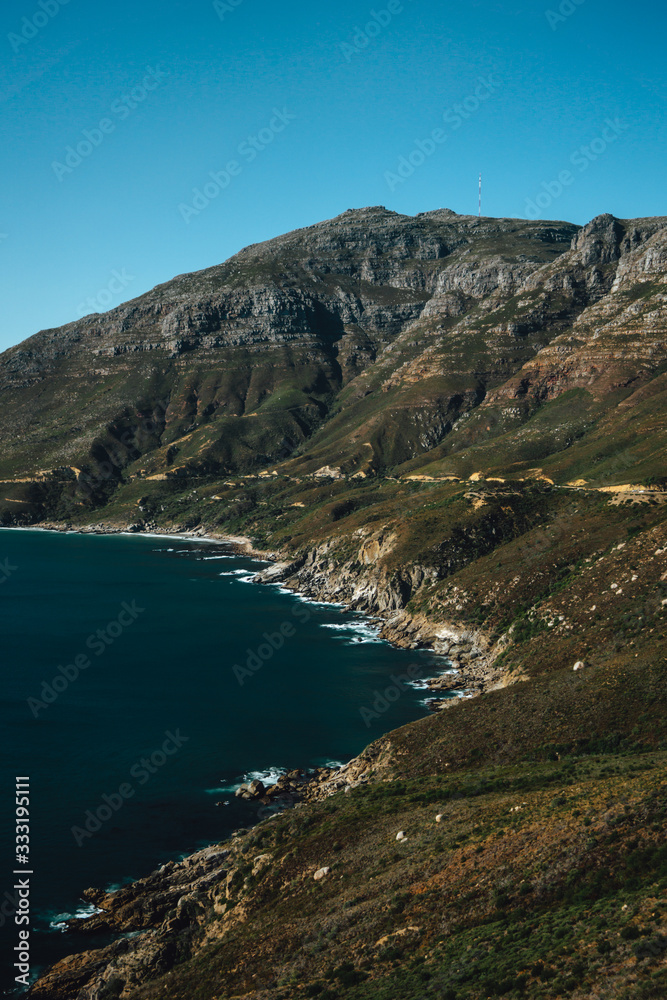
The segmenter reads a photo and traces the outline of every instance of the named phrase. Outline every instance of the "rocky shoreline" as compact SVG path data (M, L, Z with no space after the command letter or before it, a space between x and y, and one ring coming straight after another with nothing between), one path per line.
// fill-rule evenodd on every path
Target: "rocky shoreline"
M67 930L92 938L110 934L118 936L112 943L94 950L82 950L59 961L33 984L27 995L34 1000L68 1000L81 997L91 1000L106 998L115 983L123 982L123 994L142 985L146 980L193 956L206 942L200 934L213 913L222 920L223 933L246 921L244 898L253 879L275 859L269 853L249 857L246 839L251 831L270 822L286 809L295 809L369 782L376 767L381 765L387 738L383 737L342 768L318 768L310 772L296 770L281 776L273 787L266 788L256 781L237 790L239 796L260 805L258 824L235 831L227 841L207 847L179 861L168 862L149 875L110 893L94 887L84 890L81 897L96 909L91 917L73 917L66 921Z
M91 917L69 919L66 929L89 936L107 934L120 935L113 943L101 949L79 953L61 960L32 986L28 996L41 999L85 996L95 1000L115 979L124 981L126 990L140 985L147 977L189 957L195 935L211 909L230 927L243 918L243 908L234 903L243 887L243 839L249 831L240 829L224 844L213 845L178 862L170 862L148 876L111 893L89 887L81 896L98 911ZM250 538L218 535L199 528L193 531L149 525L100 524L88 526L43 522L32 528L89 534L139 533L225 544L242 555L272 563L254 576L257 583L282 585L307 599L347 605L349 609L373 614L383 620L380 636L400 648L430 651L449 660L452 670L424 682L435 693L431 708L436 711L459 703L457 698L441 699L437 695L464 688L466 696L477 695L501 684L493 671L487 643L481 633L457 631L396 606L395 595L366 586L362 600L351 589L348 574L331 569L323 578L317 550L295 562L281 561L281 553L256 550ZM289 772L268 788L257 782L239 788L238 796L258 804L260 823L265 823L285 809L295 808L368 782L384 756L386 738L381 738L343 767ZM253 860L253 871L259 870L264 862L261 855Z
M267 584L278 583L310 600L344 604L348 609L381 618L380 637L398 647L405 649L429 651L449 662L451 669L424 681L435 694L459 690L465 697L473 697L506 685L516 679L506 677L504 671L493 666L503 648L503 642L493 644L482 630L456 628L450 623L440 622L406 610L397 588L382 578L360 581L354 569L348 566L337 567L332 560L328 544L294 561L284 562L274 553L261 553L261 558L273 560L273 565L257 574L255 582ZM433 710L443 710L457 704L457 699L434 698L428 706Z
M59 961L33 984L27 995L38 1000L71 1000L84 997L93 1000L119 995L111 992L117 983L123 983L123 995L195 954L206 942L200 933L213 914L222 919L223 934L246 920L244 898L254 878L275 859L269 853L249 857L246 839L251 831L270 822L286 809L294 809L368 782L375 765L382 757L384 737L342 768L318 768L311 772L293 771L281 776L275 785L265 789L259 781L241 787L239 796L260 805L258 825L235 831L227 841L207 847L179 861L170 861L148 875L110 893L94 887L84 890L81 897L96 909L92 916L67 919L66 930L93 939L114 934L116 940L103 947L82 950Z
M448 671L425 679L425 685L435 694L428 706L433 712L448 709L457 704L458 699L436 697L441 694L456 691L467 697L474 697L513 682L493 665L502 650L502 642L494 646L482 630L454 628L450 623L441 623L405 610L400 593L386 580L365 579L360 587L359 577L346 567L336 567L332 561L329 543L291 561L284 561L284 553L256 549L251 537L219 535L202 527L191 530L180 528L165 528L154 523L75 525L70 523L42 522L31 527L35 529L86 534L140 534L206 541L227 545L241 555L273 564L255 575L255 582L262 584L279 584L308 600L345 605L347 609L374 616L382 620L379 636L399 648L428 651L448 661L451 666Z
M139 987L147 980L190 958L203 944L200 933L212 913L221 918L223 933L245 921L244 897L251 879L274 860L272 855L258 855L248 860L246 842L249 829L236 830L226 842L205 848L177 862L168 862L152 873L113 892L93 888L85 889L81 896L97 910L91 917L68 919L67 930L91 937L113 934L117 939L102 948L81 951L58 962L34 983L27 995L34 1000L69 1000L79 996L91 1000L119 994L110 992L118 982L123 984L123 993ZM268 813L259 823L268 823L285 808L299 808L305 801L323 797L369 779L361 776L354 780L355 768L367 766L354 761L338 773L328 768L308 777L302 772L293 772L278 781L275 795L262 797Z

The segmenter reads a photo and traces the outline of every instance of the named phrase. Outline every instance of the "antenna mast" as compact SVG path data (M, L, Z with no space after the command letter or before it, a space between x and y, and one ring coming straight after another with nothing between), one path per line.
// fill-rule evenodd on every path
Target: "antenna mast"
M482 198L482 175L480 172L479 179L479 218L481 218Z

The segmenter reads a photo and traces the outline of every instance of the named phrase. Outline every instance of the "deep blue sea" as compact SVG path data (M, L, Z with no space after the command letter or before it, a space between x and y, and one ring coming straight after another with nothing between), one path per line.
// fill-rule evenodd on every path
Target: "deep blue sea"
M446 666L431 654L400 651L377 639L374 622L335 606L308 603L276 586L253 585L249 576L262 567L213 543L154 536L98 536L0 529L0 722L2 727L0 790L0 881L1 989L9 993L13 986L12 952L18 933L11 914L15 866L14 794L16 776L30 777L31 958L33 974L67 953L89 947L94 942L64 934L53 925L82 909L81 890L90 886L107 888L144 875L166 860L177 858L256 821L257 807L234 799L234 789L248 775L348 761L377 736L424 715L425 690L408 688L375 719L360 711L373 709L376 693L415 663L425 677ZM106 806L104 795L117 805L121 785L128 796L94 834L86 837L86 817Z

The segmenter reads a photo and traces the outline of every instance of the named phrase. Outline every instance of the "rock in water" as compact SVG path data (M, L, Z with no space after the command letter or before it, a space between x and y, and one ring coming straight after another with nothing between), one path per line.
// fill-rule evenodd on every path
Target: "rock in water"
M266 793L265 786L261 780L256 779L248 784L242 784L235 792L236 797L251 801L258 799L263 798Z

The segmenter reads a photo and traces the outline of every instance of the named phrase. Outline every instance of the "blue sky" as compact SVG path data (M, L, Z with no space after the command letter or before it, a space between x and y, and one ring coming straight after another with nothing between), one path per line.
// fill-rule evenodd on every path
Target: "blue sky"
M555 218L581 223L606 210L620 217L667 214L664 189L666 151L664 48L665 7L650 0L631 9L619 0L473 0L463 5L424 0L340 0L335 4L254 0L120 0L110 5L81 0L9 0L0 12L0 116L3 138L0 198L1 350L40 330L115 306L180 273L217 264L246 245L369 204L411 214L446 206L464 214L477 212L477 174L484 172L484 215Z

